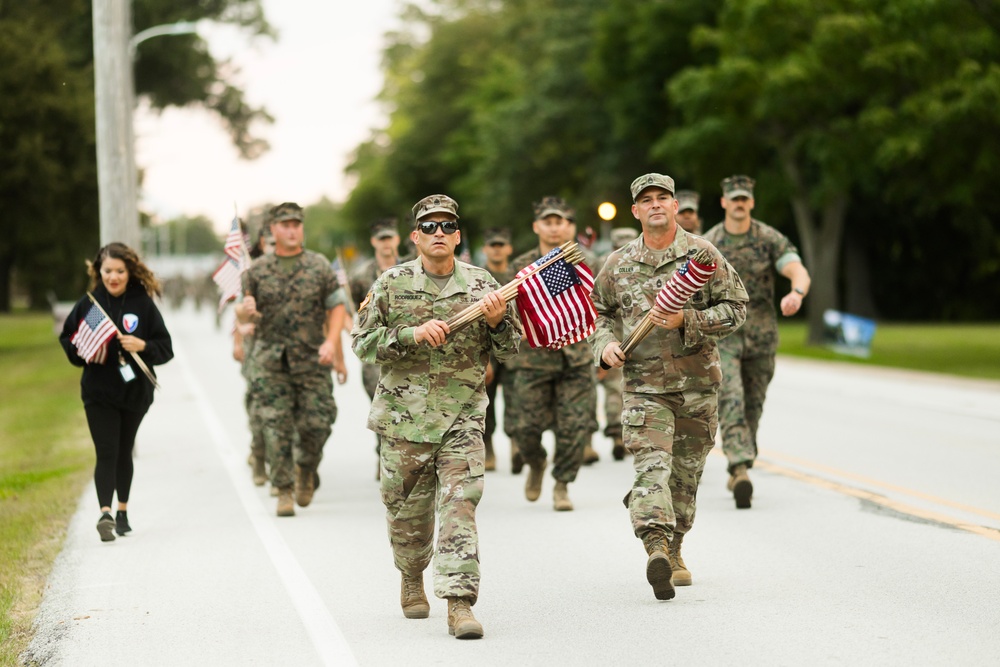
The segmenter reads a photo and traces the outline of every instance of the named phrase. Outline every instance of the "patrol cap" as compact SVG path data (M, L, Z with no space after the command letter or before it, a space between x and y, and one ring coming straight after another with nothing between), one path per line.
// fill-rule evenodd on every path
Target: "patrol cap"
M439 212L445 212L454 216L458 220L458 203L447 195L437 194L425 197L416 203L412 208L413 220L415 222L432 213Z
M753 189L755 185L755 180L748 176L744 175L735 175L721 180L721 185L724 197L730 199L741 196L753 198Z
M301 206L293 202L286 202L273 207L269 212L268 221L270 223L279 222L287 220L294 220L302 222L304 219L304 212Z
M548 196L533 205L534 209L535 220L540 220L550 215L556 215L569 219L572 213L566 201L561 198L553 196Z
M489 245L495 243L511 244L511 234L509 230L501 228L489 228L484 233L484 244Z
M678 202L678 212L689 210L693 210L696 214L698 211L700 197L698 192L690 190L678 190L675 195Z
M397 222L396 218L384 218L374 221L370 226L370 236L377 239L383 239L398 235Z
M649 173L635 179L630 186L631 193L633 201L637 199L639 194L644 190L650 187L659 187L669 192L673 195L675 188L674 180L670 177L666 175L655 173Z
M620 248L630 241L635 240L638 236L638 231L631 227L616 227L610 231L610 240L615 249Z

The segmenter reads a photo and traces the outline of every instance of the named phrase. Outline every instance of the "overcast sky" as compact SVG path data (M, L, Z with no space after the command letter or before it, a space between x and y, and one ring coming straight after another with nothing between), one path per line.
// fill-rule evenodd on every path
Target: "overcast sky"
M380 64L384 33L398 26L399 0L263 0L266 16L279 33L278 40L252 39L234 29L209 27L203 31L216 58L231 58L241 70L238 80L253 105L264 105L276 120L272 126L260 126L257 131L271 143L271 150L255 161L242 161L217 118L200 109L171 109L159 115L140 110L135 114L137 164L144 172L140 206L164 220L182 214L208 216L219 230L228 227L235 201L241 214L256 204L294 200L305 206L325 196L340 202L350 190L342 172L352 150L369 136L371 128L385 124L381 108L373 102L382 85Z

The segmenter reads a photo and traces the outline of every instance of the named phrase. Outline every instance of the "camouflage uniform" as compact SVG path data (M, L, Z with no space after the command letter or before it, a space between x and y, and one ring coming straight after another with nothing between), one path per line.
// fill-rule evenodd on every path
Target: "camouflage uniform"
M488 405L486 414L485 431L485 437L491 440L496 428L495 399L498 387L503 387L504 403L504 432L509 437L513 437L511 428L516 418L514 414L513 405L511 397L514 391L513 380L513 373L507 364L499 362L495 357L491 361L494 371L493 382L487 386ZM497 272L487 269L496 282L502 286L514 279L515 271L509 268L503 272Z
M367 426L382 436L381 465L381 494L387 510L388 530L396 567L406 575L419 575L431 562L435 504L439 516L433 590L439 598L464 597L473 602L478 598L479 560L475 510L483 491L484 461L483 435L487 400L484 381L486 365L491 353L504 362L516 353L522 329L509 306L503 322L492 332L483 319L450 336L445 344L436 348L414 342L414 328L432 319L446 320L500 287L486 270L456 261L453 275L442 291L427 277L420 258L386 270L376 281L359 310L357 322L352 333L354 351L363 362L383 365Z
M727 457L730 472L741 463L751 468L757 453L756 435L768 385L773 376L778 339L777 317L774 300L775 270L779 272L788 262L801 261L796 248L785 235L763 222L752 220L747 234L729 234L721 222L705 233L705 238L714 244L738 272L745 283L749 298L746 322L740 330L719 343L724 380L720 392L719 408L723 451Z
M515 373L512 396L516 396L516 409L518 416L512 430L526 464L536 466L545 463L547 454L541 443L543 432L551 428L555 430L556 441L552 473L554 480L568 483L574 481L583 462L584 449L597 429L596 410L596 376L587 342L584 340L558 350L524 347L518 356L507 364ZM517 257L512 263L515 273L543 256L539 247Z
M261 316L256 326L250 371L251 386L258 415L262 422L272 487L289 490L294 484L294 464L315 471L322 458L323 449L337 415L330 368L318 364L319 349L323 342L327 311L344 303L344 294L328 261L320 254L304 249L295 259L268 255L256 259L244 275L244 292L255 298L257 310ZM299 446L292 451L296 434Z
M618 339L614 329L619 318L626 336L640 323L653 304L656 294L688 257L702 248L711 249L719 266L707 285L694 294L684 311L684 326L677 330L654 329L627 357L623 370L625 387L622 418L625 446L634 456L635 477L628 501L633 530L640 539L648 532L664 532L667 539L690 531L694 519L697 487L717 428L717 389L722 378L716 341L736 330L745 320L747 295L738 275L709 242L683 231L678 225L675 239L658 262L654 253L644 246L643 235L612 253L597 278L593 298L598 313L597 328L589 340L598 363L607 344Z
M246 389L244 402L252 438L251 443L251 453L254 457L267 461L262 419L255 405L253 390L252 392L253 362L252 357L255 335L247 335L242 337L244 356L241 365L241 372L246 382Z

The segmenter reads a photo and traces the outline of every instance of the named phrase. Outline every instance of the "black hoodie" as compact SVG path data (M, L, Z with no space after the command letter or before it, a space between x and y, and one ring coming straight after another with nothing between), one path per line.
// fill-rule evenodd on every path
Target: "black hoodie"
M96 404L143 413L147 411L153 400L153 387L130 354L122 349L116 336L107 342L107 357L104 364L85 364L70 340L92 305L90 299L85 295L75 306L67 318L59 339L71 364L84 367L81 382L81 395L84 405ZM138 354L154 374L153 367L165 363L173 358L171 338L158 309L141 284L132 280L121 296L112 297L100 283L95 289L93 295L121 332L144 340L147 348ZM119 352L132 367L136 379L126 384L119 370ZM123 321L126 315L133 315L129 319L134 329L128 332Z

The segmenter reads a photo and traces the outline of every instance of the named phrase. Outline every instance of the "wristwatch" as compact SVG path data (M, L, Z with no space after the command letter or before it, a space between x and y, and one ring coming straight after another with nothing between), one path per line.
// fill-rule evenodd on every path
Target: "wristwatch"
M495 328L487 326L490 332L496 334L504 332L507 328L507 324L506 320L502 320L500 324Z
M805 291L800 288L793 288L793 291L803 297L805 296Z

